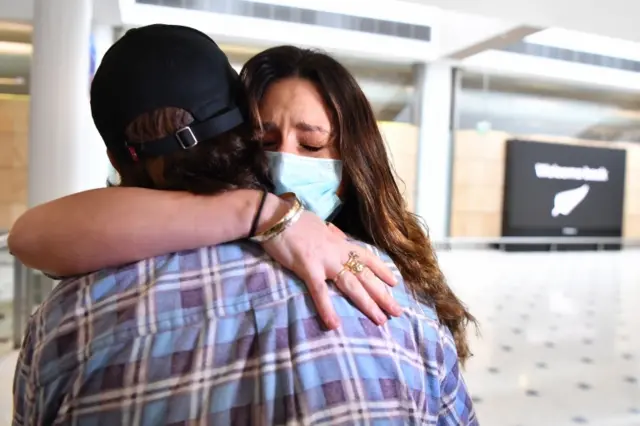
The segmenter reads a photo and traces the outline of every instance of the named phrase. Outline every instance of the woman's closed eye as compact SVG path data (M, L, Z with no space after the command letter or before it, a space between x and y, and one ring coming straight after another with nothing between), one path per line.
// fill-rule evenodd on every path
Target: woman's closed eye
M301 148L310 152L317 152L321 150L327 146L325 144L319 145L321 144L314 144L308 143L304 141L299 141L299 145Z
M320 143L309 141L303 140L299 140L298 145L301 149L310 152L319 152L327 146L327 143ZM257 140L260 140L264 149L269 150L275 150L279 149L280 141L276 139L274 139L267 137L262 137Z

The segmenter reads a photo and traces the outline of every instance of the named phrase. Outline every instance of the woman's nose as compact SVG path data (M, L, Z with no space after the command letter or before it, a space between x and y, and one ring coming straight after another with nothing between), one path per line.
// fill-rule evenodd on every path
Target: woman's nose
M296 154L297 152L298 143L296 134L293 132L283 135L282 140L278 148L278 151L284 153Z

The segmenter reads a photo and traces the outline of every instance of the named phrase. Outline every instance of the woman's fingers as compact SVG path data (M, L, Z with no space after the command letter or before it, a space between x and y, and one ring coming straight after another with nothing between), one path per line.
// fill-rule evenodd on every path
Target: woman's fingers
M359 279L350 271L344 271L336 280L336 285L340 290L355 306L375 323L382 326L388 319L378 305L365 289Z
M331 301L328 284L322 276L309 276L304 279L310 295L312 298L319 316L326 327L330 330L336 329L340 324L340 322Z
M367 267L382 281L391 286L397 285L397 279L387 265L377 256L368 250L358 246L354 246L359 256L359 260Z
M381 309L391 315L396 317L401 315L403 311L401 306L396 301L388 290L388 288L369 268L365 268L362 272L356 275L365 290L377 305Z

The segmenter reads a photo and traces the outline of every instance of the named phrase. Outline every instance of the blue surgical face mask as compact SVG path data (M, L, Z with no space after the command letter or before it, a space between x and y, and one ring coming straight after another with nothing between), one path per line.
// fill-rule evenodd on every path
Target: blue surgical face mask
M275 186L275 191L278 195L288 192L294 192L302 202L305 208L314 213L324 220L329 219L342 203L337 194L342 178L342 164L340 160L307 157L292 154L267 151L267 155L272 179Z

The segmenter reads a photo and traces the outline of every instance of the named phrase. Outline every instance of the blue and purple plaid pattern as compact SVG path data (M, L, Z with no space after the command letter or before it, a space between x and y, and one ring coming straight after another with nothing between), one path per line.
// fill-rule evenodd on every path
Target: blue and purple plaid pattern
M418 303L402 283L390 291L404 308L404 315L378 328L336 292L331 295L343 325L336 331L322 331L313 304L302 283L269 259L258 247L249 243L234 243L147 259L136 263L60 283L31 319L17 367L14 388L14 425L125 425L398 425L477 425L477 421L458 364L456 350L449 331L439 323L432 309Z

